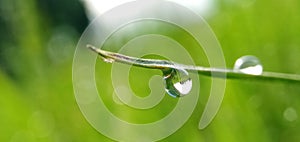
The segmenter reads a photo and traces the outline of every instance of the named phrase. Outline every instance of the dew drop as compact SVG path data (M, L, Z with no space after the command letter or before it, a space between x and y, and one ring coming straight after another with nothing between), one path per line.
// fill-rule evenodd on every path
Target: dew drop
M103 61L107 63L111 63L115 62L115 60L110 58L103 58Z
M240 58L236 60L234 67L234 71L239 72L246 73L244 74L261 75L263 72L263 67L258 58L254 56L248 55L246 56L240 57Z
M174 97L181 97L186 95L191 91L192 87L192 80L189 76L188 72L186 70L176 69L170 69L168 70L163 72L164 74L165 89L168 94Z

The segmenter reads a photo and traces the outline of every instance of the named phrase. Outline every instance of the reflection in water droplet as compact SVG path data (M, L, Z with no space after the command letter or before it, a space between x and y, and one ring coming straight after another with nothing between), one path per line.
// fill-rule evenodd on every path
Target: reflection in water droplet
M285 119L291 122L297 120L298 118L298 117L297 113L295 109L291 107L288 108L284 111L283 115Z
M192 87L192 81L190 77L189 76L188 72L184 70L174 69L170 69L166 71L164 71L164 73L165 89L168 94L174 97L181 97L186 95L191 91Z
M234 69L235 71L244 73L248 74L257 75L261 75L263 72L263 67L258 58L254 56L248 55L246 56L241 57L235 62Z

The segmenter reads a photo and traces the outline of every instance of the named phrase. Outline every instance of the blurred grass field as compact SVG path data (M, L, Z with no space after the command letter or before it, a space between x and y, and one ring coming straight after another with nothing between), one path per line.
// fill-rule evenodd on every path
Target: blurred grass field
M32 142L36 141L43 142L78 142L111 141L110 139L97 132L84 118L78 107L73 93L72 78L72 61L77 42L88 23L84 8L81 2L73 0L58 1L36 0L29 0L25 1L19 0L12 1L8 0L0 0L0 113L0 141L7 142ZM252 81L244 80L227 80L226 93L221 108L213 122L205 130L199 130L197 126L209 94L209 78L200 76L201 86L201 92L198 104L192 116L183 127L163 141L226 141L230 142L249 141L277 142L275 141L300 141L300 122L299 117L300 111L300 84L285 82ZM263 0L246 0L242 1L232 0L216 0L214 13L205 18L215 33L222 47L228 68L233 67L235 60L244 55L256 55L261 61L265 70L279 72L300 74L300 29L300 1L296 0L279 1ZM108 105L116 115L129 121L143 123L161 118L172 109L168 106L162 106L163 109L154 109L149 112L142 112L122 107L113 106L108 101ZM140 85L135 91L149 93L146 87L140 84L140 80L135 77L147 80L143 73L154 74L135 67L132 71L137 75L131 77L131 83ZM163 104L176 104L173 98L165 96ZM174 34L174 38L182 39L182 34ZM185 38L182 42L188 44L190 39ZM197 60L207 66L207 61ZM98 85L107 84L100 81ZM105 72L96 68L96 71ZM148 116L146 119L140 115ZM96 64L102 64L100 60Z

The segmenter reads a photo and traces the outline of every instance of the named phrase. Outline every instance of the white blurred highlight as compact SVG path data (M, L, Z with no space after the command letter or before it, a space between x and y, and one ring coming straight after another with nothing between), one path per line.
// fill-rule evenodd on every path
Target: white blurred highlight
M91 20L98 16L98 15L102 14L111 9L118 6L128 2L134 1L136 0L82 0L86 8L88 15L89 19ZM215 3L215 1L213 0L166 0L169 1L174 2L181 5L191 9L192 10L198 14L202 16L208 16L212 14L214 9Z

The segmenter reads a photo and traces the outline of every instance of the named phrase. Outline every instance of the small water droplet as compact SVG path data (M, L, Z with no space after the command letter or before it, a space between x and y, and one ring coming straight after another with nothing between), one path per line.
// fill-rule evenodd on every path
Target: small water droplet
M235 71L244 73L248 74L257 75L261 75L263 72L263 67L258 58L254 56L248 55L246 56L241 57L235 62L234 69Z
M186 70L176 69L171 69L167 71L164 71L164 75L165 87L166 92L170 95L174 97L181 97L186 95L191 91L192 87L192 80L189 76L188 72Z
M103 61L107 63L111 63L115 62L115 60L110 58L103 58Z

